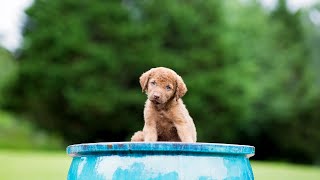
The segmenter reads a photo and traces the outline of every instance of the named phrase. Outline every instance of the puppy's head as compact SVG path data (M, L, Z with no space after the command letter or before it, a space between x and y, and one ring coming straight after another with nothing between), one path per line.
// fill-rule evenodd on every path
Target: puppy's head
M156 104L164 104L170 100L171 100L175 98L177 100L183 96L184 96L187 91L186 85L185 84L180 76L176 74L173 70L167 68L161 67L157 67L159 68L153 68L146 72L141 75L140 80L140 84L144 93L145 91L147 95L149 100Z

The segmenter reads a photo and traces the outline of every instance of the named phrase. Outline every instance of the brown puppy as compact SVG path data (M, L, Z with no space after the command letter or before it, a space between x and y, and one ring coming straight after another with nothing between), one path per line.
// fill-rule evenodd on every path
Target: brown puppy
M186 86L181 77L172 70L164 67L157 67L159 68L154 68L142 74L140 78L140 82L143 92L145 91L148 97L148 98L145 104L144 115L145 124L144 125L143 131L138 131L132 136L131 141L143 141L147 142L162 141L173 141L192 142L196 142L196 129L194 123L187 110L181 98L187 91Z

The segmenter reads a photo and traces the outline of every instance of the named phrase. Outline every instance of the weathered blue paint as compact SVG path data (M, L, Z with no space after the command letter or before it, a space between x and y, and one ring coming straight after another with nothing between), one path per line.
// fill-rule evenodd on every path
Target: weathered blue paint
M130 179L134 180L149 179L158 180L162 179L169 180L187 179L214 180L254 180L253 174L249 160L250 157L254 155L254 147L250 146L209 143L187 143L167 142L145 143L119 142L114 143L96 143L72 145L67 148L67 153L73 158L68 175L68 180L89 180Z

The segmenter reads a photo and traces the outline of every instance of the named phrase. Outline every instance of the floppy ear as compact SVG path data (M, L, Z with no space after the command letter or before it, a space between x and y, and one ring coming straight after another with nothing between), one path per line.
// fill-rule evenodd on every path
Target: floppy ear
M147 88L148 83L152 70L150 70L146 72L141 75L139 79L140 80L140 84L142 89L142 93L143 91L144 93Z
M177 100L185 95L187 91L187 88L182 78L178 75L177 76L176 83L177 85L175 94L176 100Z

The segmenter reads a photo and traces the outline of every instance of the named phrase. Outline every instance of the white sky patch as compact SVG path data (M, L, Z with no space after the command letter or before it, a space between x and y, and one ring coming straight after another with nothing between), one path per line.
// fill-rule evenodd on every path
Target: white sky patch
M299 9L309 7L317 2L319 2L319 0L288 0L287 3L287 5L290 11L295 12ZM260 0L260 1L264 6L266 8L269 10L271 10L275 8L277 4L278 0Z
M25 9L32 4L33 0L0 0L0 44L6 48L10 50L13 50L20 46L22 40L21 33L21 28L26 17L24 13Z
M288 6L290 10L294 12L298 10L300 8L304 8L309 7L317 2L319 2L319 0L289 0L288 2Z
M276 6L277 0L260 0L260 1L265 8L269 10L271 10L275 8Z
M309 13L309 17L312 22L313 23L318 26L320 26L320 11L314 9Z

